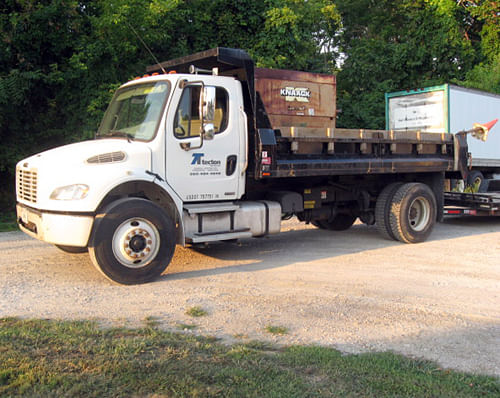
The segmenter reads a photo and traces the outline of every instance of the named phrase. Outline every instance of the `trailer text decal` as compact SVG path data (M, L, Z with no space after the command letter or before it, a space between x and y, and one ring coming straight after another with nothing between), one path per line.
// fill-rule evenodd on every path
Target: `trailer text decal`
M282 88L280 92L281 96L284 96L286 101L290 101L309 102L309 98L311 97L311 91L307 88L302 88L284 87L286 88Z

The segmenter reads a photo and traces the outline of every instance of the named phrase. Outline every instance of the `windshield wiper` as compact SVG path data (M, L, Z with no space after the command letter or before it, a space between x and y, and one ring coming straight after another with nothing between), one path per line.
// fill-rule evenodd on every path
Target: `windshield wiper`
M103 135L98 135L97 138L117 137L123 137L127 138L127 141L130 142L134 141L135 137L132 134L124 132L125 131L115 130L110 130L107 134Z

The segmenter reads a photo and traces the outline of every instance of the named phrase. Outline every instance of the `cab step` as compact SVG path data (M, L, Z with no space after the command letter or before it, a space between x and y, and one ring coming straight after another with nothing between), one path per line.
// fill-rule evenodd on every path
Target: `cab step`
M239 205L237 205L232 202L228 203L224 203L204 204L186 204L182 207L190 214L211 213L224 212L231 211L233 212L239 209Z

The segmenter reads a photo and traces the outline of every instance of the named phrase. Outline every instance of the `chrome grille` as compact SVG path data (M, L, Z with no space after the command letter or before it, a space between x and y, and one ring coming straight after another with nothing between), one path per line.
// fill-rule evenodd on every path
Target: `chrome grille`
M125 158L125 153L120 151L116 151L118 152L114 152L106 153L94 156L88 159L87 158L87 163L94 164L108 163L117 162L123 161Z
M38 202L37 201L37 182L38 180L37 175L37 171L32 169L33 170L19 168L17 171L17 193L18 199L23 200L34 203Z

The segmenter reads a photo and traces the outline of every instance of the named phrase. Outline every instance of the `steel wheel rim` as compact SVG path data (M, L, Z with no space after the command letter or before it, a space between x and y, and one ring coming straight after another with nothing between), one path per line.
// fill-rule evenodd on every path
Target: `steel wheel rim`
M430 206L429 201L423 197L419 197L413 200L409 208L408 217L408 221L411 228L415 231L419 232L425 229L428 224L430 217Z
M123 222L116 230L112 239L112 248L115 258L123 265L129 268L138 269L146 266L151 263L158 253L160 245L160 235L158 230L150 221L140 218L132 218Z

